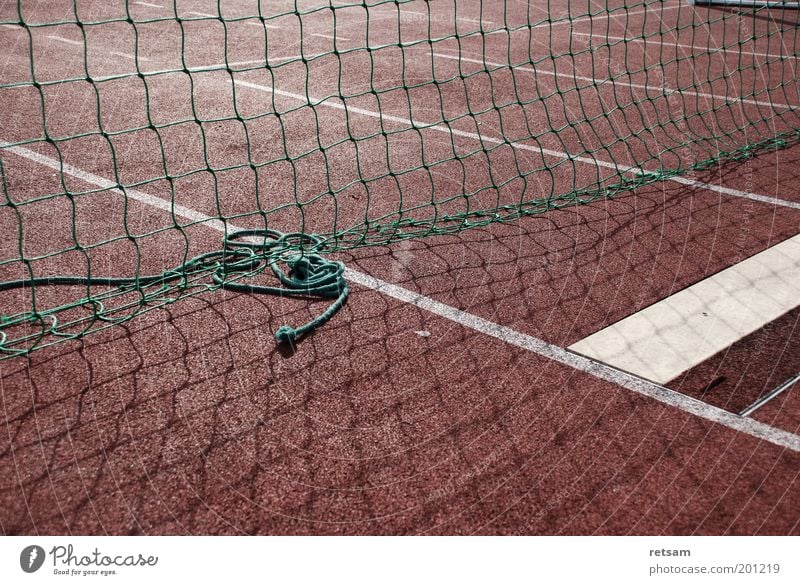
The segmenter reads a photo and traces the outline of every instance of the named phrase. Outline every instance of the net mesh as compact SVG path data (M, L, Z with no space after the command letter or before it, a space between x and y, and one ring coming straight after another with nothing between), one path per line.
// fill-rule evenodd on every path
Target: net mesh
M0 178L3 184L0 205L0 356L16 355L126 321L137 314L201 292L221 288L338 299L308 326L278 330L279 339L292 340L328 319L347 297L341 266L322 257L342 250L445 234L606 198L642 185L697 172L793 143L798 140L797 12L773 6L732 9L692 6L678 0L626 2L432 0L184 1L21 1L0 3ZM280 279L280 288L267 282L266 275Z

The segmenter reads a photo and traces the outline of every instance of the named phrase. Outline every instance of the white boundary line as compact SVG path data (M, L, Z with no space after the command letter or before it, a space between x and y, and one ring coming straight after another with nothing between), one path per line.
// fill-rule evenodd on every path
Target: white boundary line
M534 152L564 160L579 162L593 166L611 169L621 173L641 175L647 172L642 169L582 156L576 156L538 146L533 146L516 142L512 142L471 132L457 130L443 123L433 124L418 121L413 119L385 114L332 101L328 99L322 100L312 97L276 89L260 84L234 79L236 85L302 101L310 105L326 107L407 125L417 129L426 129L493 144L507 144L512 148ZM738 190L681 177L667 177L666 180L727 195L793 209L800 209L800 202L794 202Z
M670 181L701 189L710 190L725 195L729 195L735 197L787 208L800 210L800 202L785 200L763 195L746 192L735 189L722 186L705 183L681 176L669 177Z
M574 31L570 34L577 36L581 36L603 40L607 40L618 41L628 43L635 42L641 44L651 44L649 38L633 37L629 38L602 34L603 33L587 33ZM750 51L745 54L756 56L779 59L795 60L799 57L795 55L780 55ZM709 55L717 53L726 53L739 54L739 52L731 49L731 47L717 47L709 46L707 49ZM694 49L697 47L675 42L671 42L667 39L664 43L679 48ZM651 42L655 45L655 40Z
M78 41L59 36L55 35L48 35L47 38L68 44L79 46L83 46L85 44L81 41Z
M324 56L331 55L331 52L323 52L319 53L310 53L303 55L291 55L274 57L269 63L264 63L263 59L240 61L232 62L225 64L215 64L207 66L195 66L184 69L152 70L141 70L142 75L149 76L175 74L196 73L206 73L218 71L227 71L229 67L234 67L248 65L255 65L259 64L265 67L279 66L289 61L296 61L304 58L309 60ZM138 72L127 72L125 73L94 77L94 81L101 82L118 79L122 76L132 77L138 75ZM149 60L144 58L140 57L140 59Z
M257 27L264 28L273 29L277 29L281 28L280 26L276 25L269 24L265 22L258 21L258 22L252 20L248 20L247 23L250 25L259 26Z
M116 51L111 51L110 54L113 55L122 57L134 60L137 60L137 56L135 55L125 53ZM142 56L138 56L138 61L148 61L150 59Z
M572 351L660 384L667 383L800 305L800 233L695 283L584 338L568 347Z
M348 269L345 274L351 281L427 311L465 327L606 381L613 383L626 389L707 420L800 453L800 436L749 418L742 417L670 389L626 373L604 364L589 359L539 339L455 308L414 292L353 270Z
M420 130L425 129L432 130L494 144L506 144L507 141L470 132L458 130L441 123L435 124L427 123L404 117L387 114L332 101L330 99L320 100L311 96L306 96L273 88L260 84L234 79L235 84L243 87L298 100L313 106L318 106L341 110L365 116L407 125ZM535 152L566 160L572 160L585 163L590 165L608 168L621 172L631 172L633 168L579 156L572 156L559 151L517 143L508 143L515 148Z
M509 144L512 148L531 151L561 159L578 162L630 174L641 175L645 173L643 169L604 161L599 159L580 156L574 156L564 152L507 141L470 132L456 130L445 124L430 124L350 106L271 88L270 87L241 80L233 80L238 85L299 100L309 104L343 110L371 117L402 123L416 128L433 130L493 144ZM682 177L668 177L666 180L731 196L793 209L800 209L799 203L747 192ZM500 67L509 67L509 65L438 53L430 53L432 56ZM592 78L543 70L540 72L585 80L599 85L611 80L600 81ZM794 108L792 106L749 100L737 100L762 106ZM615 80L614 83L664 92L663 88L635 84ZM684 93L710 98L725 99L720 96L684 91ZM227 64L210 65L202 70L227 69ZM195 15L212 16L206 13L188 12ZM536 70L529 67L522 68L536 74ZM665 10L679 6L661 8ZM60 39L69 42L74 42L67 39Z
M482 26L486 25L490 26L494 26L496 24L492 21L475 18L458 16L456 20L465 22L469 23L478 24Z
M349 38L340 36L331 35L323 33L311 33L311 37L312 36L329 39L342 41L346 41L350 39Z
M668 6L661 6L656 9L652 8L653 4L649 4L647 8L640 10L631 11L618 9L606 16L605 20L609 21L617 18L635 16L647 13L660 14L667 10L682 8L688 9L688 7L683 7L679 4ZM603 20L603 17L598 14L593 13L590 15L585 15L574 18L569 18L569 15L560 15L555 18L562 19L555 22L543 22L530 27L531 29L548 28L569 24L570 25L587 20L596 19Z
M103 189L108 189L112 192L141 202L147 205L196 222L205 222L212 228L219 231L224 231L224 222L167 200L132 189L121 190L115 182L93 174L55 159L18 146L12 146L7 142L0 140L0 149L6 150L43 166L76 178L88 184L94 185Z
M787 104L738 98L729 99L724 96L678 88L670 88L639 84L629 81L623 81L619 79L600 79L569 73L560 73L553 70L542 68L535 68L527 65L523 66L513 66L506 64L435 52L434 57L452 60L523 71L533 74L546 74L569 79L575 79L590 82L599 87L605 84L614 85L621 85L638 89L643 89L662 93L665 97L673 93L689 95L722 101L726 105L733 105L742 103L773 108L784 108L788 110L798 109L800 106L792 106Z
M643 396L728 428L796 452L800 452L800 436L746 417L742 417L670 389L636 377L578 355L542 340L460 310L420 294L348 268L344 274L350 281L414 306L473 330L597 378L610 382ZM118 194L168 212L175 217L182 217L206 226L217 231L225 233L226 227L224 222L183 206L133 189L121 190L111 181L27 149L0 141L0 147L21 157ZM227 229L233 231L241 229L227 223Z
M232 21L228 21L223 17L213 14L201 12L193 11L187 11L186 14L200 17L207 18L219 19L225 22L234 22ZM261 21L247 20L247 24L260 27L260 28L277 29L281 28L280 26L266 23Z
M55 35L48 35L47 38L60 42L72 45L84 47L84 44L82 41L78 41ZM134 55L116 51L110 51L109 54L135 60L137 59L136 54ZM138 59L140 61L147 61L150 59L140 56Z

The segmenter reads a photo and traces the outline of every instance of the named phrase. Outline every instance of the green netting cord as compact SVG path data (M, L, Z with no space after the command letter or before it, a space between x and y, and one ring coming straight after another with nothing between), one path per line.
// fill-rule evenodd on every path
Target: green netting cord
M344 304L349 294L349 287L343 277L345 268L341 262L329 260L306 250L314 250L321 246L321 240L315 235L282 232L268 229L234 231L223 239L223 249L202 254L176 267L156 275L116 278L109 277L61 276L21 279L0 283L0 291L18 288L54 285L79 286L102 286L117 287L122 292L140 290L157 286L156 295L145 295L140 302L145 304L167 290L179 289L196 280L198 275L210 276L214 287L239 292L297 297L336 299L323 313L297 328L284 324L277 329L275 337L279 343L293 343L329 320ZM83 299L42 313L31 312L13 321L41 322L45 316L52 321L50 330L58 330L56 312L79 306L91 306L97 319L110 322L120 322L126 320L112 317L113 310L107 312L102 302L90 295ZM242 279L262 274L268 265L283 286L270 286L241 282ZM0 330L0 351L17 352L5 346L6 336ZM12 324L5 315L2 319L2 325ZM288 266L288 272L282 265Z
M1 3L0 35L8 66L0 74L0 210L4 240L0 247L0 278L23 278L0 285L21 294L0 295L0 360L126 322L144 312L215 289L334 300L322 315L297 328L283 325L275 332L279 343L291 343L330 319L348 298L343 266L318 255L450 234L605 199L648 184L705 171L800 142L796 65L800 28L789 3L767 2L742 10L700 9L680 0L643 0L611 3L495 0L450 1L249 2L235 9L219 1L196 13L174 0L158 10L131 2L39 2L19 0ZM225 237L222 249L191 258L207 247L188 228L226 224L282 228L288 234L267 229L238 231ZM125 278L96 277L94 266L112 265L118 248L134 250ZM153 266L141 260L153 250L175 245L171 261ZM92 220L112 194L122 196L96 230ZM72 287L52 295L38 293L43 284ZM135 200L169 213L150 216ZM268 265L280 283L262 285ZM130 52L109 54L109 40ZM140 274L182 262L179 266L150 276ZM194 200L199 209L179 208L182 200ZM63 265L84 265L79 276ZM196 199L186 193L200 185Z
M241 230L233 233L224 240L226 248L237 250L248 250L257 258L265 255L270 258L270 265L274 274L285 287L281 288L238 282L224 282L224 275L214 274L213 279L227 289L240 292L326 298L336 298L335 302L319 316L297 329L287 325L280 326L274 335L279 342L293 342L299 337L312 331L329 320L343 305L349 294L349 287L343 277L345 268L343 263L329 260L317 254L305 254L294 251L296 245L314 247L321 244L321 240L313 235L298 233L285 234L275 230ZM287 273L281 268L279 261L283 261L291 270ZM253 241L253 238L261 238L262 242Z

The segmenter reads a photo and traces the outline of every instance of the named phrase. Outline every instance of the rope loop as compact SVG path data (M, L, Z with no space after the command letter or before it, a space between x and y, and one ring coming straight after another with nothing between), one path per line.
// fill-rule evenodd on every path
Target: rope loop
M336 299L322 314L297 328L282 324L274 335L279 343L294 343L326 322L343 306L349 294L349 288L344 278L345 267L342 263L326 259L319 254L323 247L323 240L314 234L286 233L269 229L249 229L232 232L224 238L222 249L204 253L160 274L129 277L70 276L64 275L22 279L0 283L0 291L18 288L59 285L66 286L113 286L122 293L140 291L139 304L146 304L154 298L160 298L171 290L182 290L190 286L197 286L198 280L209 275L215 286L205 286L239 292L328 299ZM116 318L98 299L88 296L82 299L44 312L38 316L52 319L50 333L59 336L57 312L78 306L92 305L94 318L111 323L126 321L130 316ZM280 287L246 283L244 279L261 275L268 264L280 283ZM12 326L35 316L30 313L13 317L0 316L0 327ZM0 351L6 351L7 335L0 329Z

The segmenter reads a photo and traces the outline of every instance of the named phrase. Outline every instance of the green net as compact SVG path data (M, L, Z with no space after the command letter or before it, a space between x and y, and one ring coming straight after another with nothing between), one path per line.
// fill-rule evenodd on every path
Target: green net
M219 288L336 299L323 313L302 327L281 327L275 335L290 342L328 319L347 298L343 265L324 258L342 250L445 234L589 202L794 143L798 140L797 12L776 7L722 8L692 6L679 0L626 2L473 0L275 0L28 1L0 2L0 177L3 183L0 204L0 355L12 356L126 321L136 315L198 293Z

